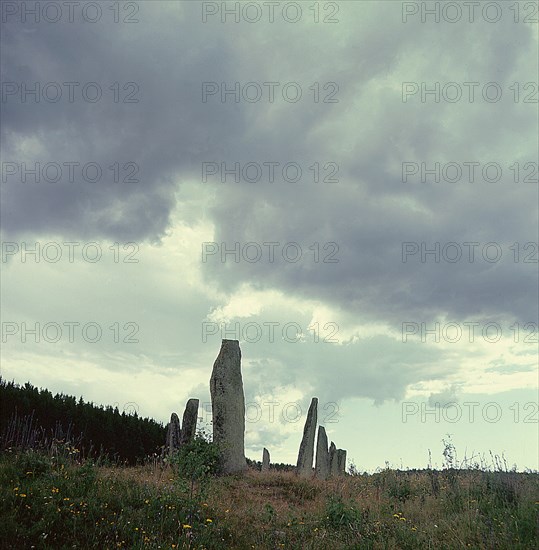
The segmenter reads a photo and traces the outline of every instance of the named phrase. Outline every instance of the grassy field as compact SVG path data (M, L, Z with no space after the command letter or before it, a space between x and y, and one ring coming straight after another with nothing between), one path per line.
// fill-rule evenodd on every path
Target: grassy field
M448 549L462 548L511 549L538 548L539 477L537 473L448 469L442 470L401 471L389 469L370 475L351 475L326 481L299 479L291 472L248 470L244 476L184 478L179 476L176 468L157 463L136 467L117 467L78 461L76 449L59 454L8 451L0 454L0 547L5 548L138 548L339 549L425 548Z

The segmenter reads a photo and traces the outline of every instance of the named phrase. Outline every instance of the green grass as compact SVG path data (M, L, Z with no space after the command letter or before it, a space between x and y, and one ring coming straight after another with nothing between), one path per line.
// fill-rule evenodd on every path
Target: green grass
M538 539L539 477L537 473L496 472L476 470L410 471L385 470L374 475L357 475L323 481L298 479L292 472L262 472L250 470L243 476L209 477L204 482L181 479L171 466L114 467L77 462L77 453L55 456L28 452L5 452L0 455L0 548L28 548L113 548L304 549L397 549L436 548L521 549L536 548Z

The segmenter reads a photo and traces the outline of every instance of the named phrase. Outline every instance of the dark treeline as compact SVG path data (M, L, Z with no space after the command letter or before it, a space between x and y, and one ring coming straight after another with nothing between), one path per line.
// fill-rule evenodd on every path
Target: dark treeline
M105 456L112 460L135 464L153 453L159 453L165 441L166 427L152 419L139 417L136 412L132 414L120 413L117 407L108 406L104 407L68 395L60 394L53 395L49 390L36 388L28 382L22 386L11 382L7 382L0 377L0 443L5 448L21 439L21 432L25 430L47 436L68 435L71 442L76 442L82 456ZM25 441L36 439L25 434Z

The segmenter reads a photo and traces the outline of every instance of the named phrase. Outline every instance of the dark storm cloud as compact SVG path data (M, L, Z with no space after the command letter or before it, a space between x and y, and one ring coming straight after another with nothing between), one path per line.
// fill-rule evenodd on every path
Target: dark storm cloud
M401 179L401 162L495 161L504 166L536 160L536 103L423 103L418 99L401 102L401 82L499 81L506 94L509 84L533 80L537 53L531 27L504 20L498 24L402 25L400 8L389 2L342 6L342 21L338 26L201 24L197 5L161 3L158 11L141 2L141 22L136 25L53 25L3 26L3 81L86 81L137 83L139 104L122 104L109 101L41 104L9 102L2 105L4 161L93 161L103 166L131 161L140 165L139 184L81 183L62 185L2 184L2 227L8 235L54 232L75 236L157 240L167 229L183 178L200 178L201 162L294 161L306 168L314 162L338 162L339 184L219 184L211 213L217 242L298 242L305 250L314 243L337 242L339 263L205 263L205 276L230 291L247 282L337 304L365 319L383 319L397 326L404 321L426 322L441 315L456 318L500 316L530 322L537 318L537 268L533 263L510 263L509 245L537 240L537 185L511 184L508 170L499 184L404 184ZM200 102L200 82L273 81L300 81L306 95L312 82L337 82L339 103L243 103ZM503 262L422 263L415 258L402 262L403 241L432 243L497 242L503 247ZM216 187L200 183L201 195Z
M26 163L29 168L51 162L97 163L103 170L102 180L92 183L76 172L74 184L67 181L67 176L57 183L34 183L31 175L24 185L16 175L2 185L3 229L11 235L52 231L74 236L146 239L157 239L170 223L169 214L175 203L174 192L178 183L178 174L212 150L209 135L218 143L242 118L219 112L212 114L200 100L200 82L208 78L226 78L231 60L227 44L217 37L206 47L205 26L198 30L182 22L181 13L168 4L160 15L145 4L140 23L127 28L112 24L37 24L21 33L28 25L3 24L3 44L2 81L33 84L60 83L62 92L61 101L34 101L31 95L24 104L17 95L6 97L2 107L2 155L4 162ZM138 166L137 183L113 184L109 167L114 163L134 162ZM82 89L87 82L97 82L104 95L93 104L81 98ZM64 82L75 82L73 103L68 101L69 89ZM114 101L112 86L119 82L119 102ZM125 98L139 101L135 103L122 103ZM55 88L49 88L49 96L54 96ZM131 81L134 85L123 89Z

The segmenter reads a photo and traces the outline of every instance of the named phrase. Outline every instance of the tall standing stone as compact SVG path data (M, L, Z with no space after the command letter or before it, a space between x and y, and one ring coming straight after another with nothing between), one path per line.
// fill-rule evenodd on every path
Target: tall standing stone
M167 428L166 443L166 454L171 454L179 448L181 435L180 424L179 418L176 413L172 413L170 421Z
M329 450L329 470L330 476L334 477L338 475L337 454L337 450L335 445L334 442L331 442Z
M344 476L346 472L346 454L347 454L346 450L341 449L337 449L336 459L337 465L337 475L342 476Z
M269 471L270 467L270 456L269 451L265 448L263 449L262 466L262 472Z
M319 426L318 431L316 450L315 473L317 478L326 480L329 475L329 462L328 441L324 426Z
M220 446L223 463L223 473L228 474L238 472L246 469L246 461L244 449L245 419L245 402L241 369L241 353L238 341L224 339L218 356L214 363L210 383L210 390L212 405L213 431L213 441Z
M193 441L196 431L198 415L199 400L191 398L187 402L183 416L182 423L183 428L181 429L180 445L184 445Z
M300 477L311 477L314 453L314 445L317 420L317 411L318 399L313 396L308 412L306 422L304 428L303 437L299 449L297 465L297 472Z

